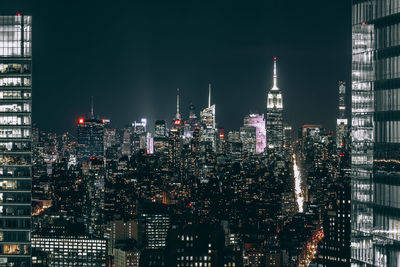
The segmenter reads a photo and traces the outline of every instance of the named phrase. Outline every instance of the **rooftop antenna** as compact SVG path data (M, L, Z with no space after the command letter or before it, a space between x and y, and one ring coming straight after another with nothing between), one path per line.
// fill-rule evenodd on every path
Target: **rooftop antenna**
M180 120L181 118L180 113L179 98L180 90L181 89L177 88L177 112L175 118L175 119Z
M211 106L211 83L209 83L209 89L208 104L208 108L212 107Z
M90 103L91 107L90 114L91 118L94 118L94 107L93 100L93 96L91 96L90 99Z
M274 65L273 80L273 86L272 90L278 90L277 83L277 57L274 57Z

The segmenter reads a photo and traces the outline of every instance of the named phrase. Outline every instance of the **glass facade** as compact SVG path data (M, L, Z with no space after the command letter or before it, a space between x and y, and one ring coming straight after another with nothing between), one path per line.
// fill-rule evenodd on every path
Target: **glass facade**
M15 16L0 16L0 266L30 266L31 247L30 243L31 227L31 103L32 70L31 49L31 16L17 15Z
M353 0L352 35L352 129L352 232L351 246L353 266L400 266L400 153L400 111L399 107L400 89L400 59L400 0Z

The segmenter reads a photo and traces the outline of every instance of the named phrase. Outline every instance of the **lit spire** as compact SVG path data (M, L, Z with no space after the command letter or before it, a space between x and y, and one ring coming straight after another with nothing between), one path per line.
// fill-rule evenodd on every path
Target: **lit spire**
M180 89L178 87L177 89L177 112L175 118L176 120L180 120L181 118L180 111L179 96Z
M211 106L211 83L209 83L209 89L208 104L208 108L212 107Z
M90 114L90 118L92 118L93 120L94 116L94 107L93 100L93 96L91 96L90 101L91 107Z
M271 90L279 90L279 88L277 86L277 57L274 57L274 65L273 80L273 86Z

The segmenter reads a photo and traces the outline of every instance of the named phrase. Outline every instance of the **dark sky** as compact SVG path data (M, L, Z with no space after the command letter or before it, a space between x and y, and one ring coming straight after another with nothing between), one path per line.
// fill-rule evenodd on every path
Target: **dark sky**
M272 58L278 56L278 84L283 92L286 122L297 127L304 123L320 123L333 130L337 111L337 80L350 80L351 46L351 2L345 0L325 1L315 0L299 1L295 0L211 1L164 1L133 0L93 1L46 1L42 0L28 1L1 1L1 13L15 14L19 12L33 15L33 120L39 128L59 132L70 130L75 131L75 120L89 111L90 95L94 96L95 112L102 117L109 118L118 128L146 116L152 122L156 119L171 120L175 113L176 88L181 87L181 107L183 115L187 117L189 103L193 101L198 111L207 104L208 82L213 84L212 102L217 106L217 122L220 127L235 129L242 125L244 116L250 112L264 112L266 92L272 85Z

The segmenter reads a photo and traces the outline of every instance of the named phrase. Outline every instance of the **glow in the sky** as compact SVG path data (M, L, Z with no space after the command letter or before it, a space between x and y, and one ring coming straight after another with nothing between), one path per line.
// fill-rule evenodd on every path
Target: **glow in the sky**
M293 166L295 182L295 192L296 200L299 212L303 212L303 202L304 200L301 185L301 175L296 162L296 157L293 153Z

